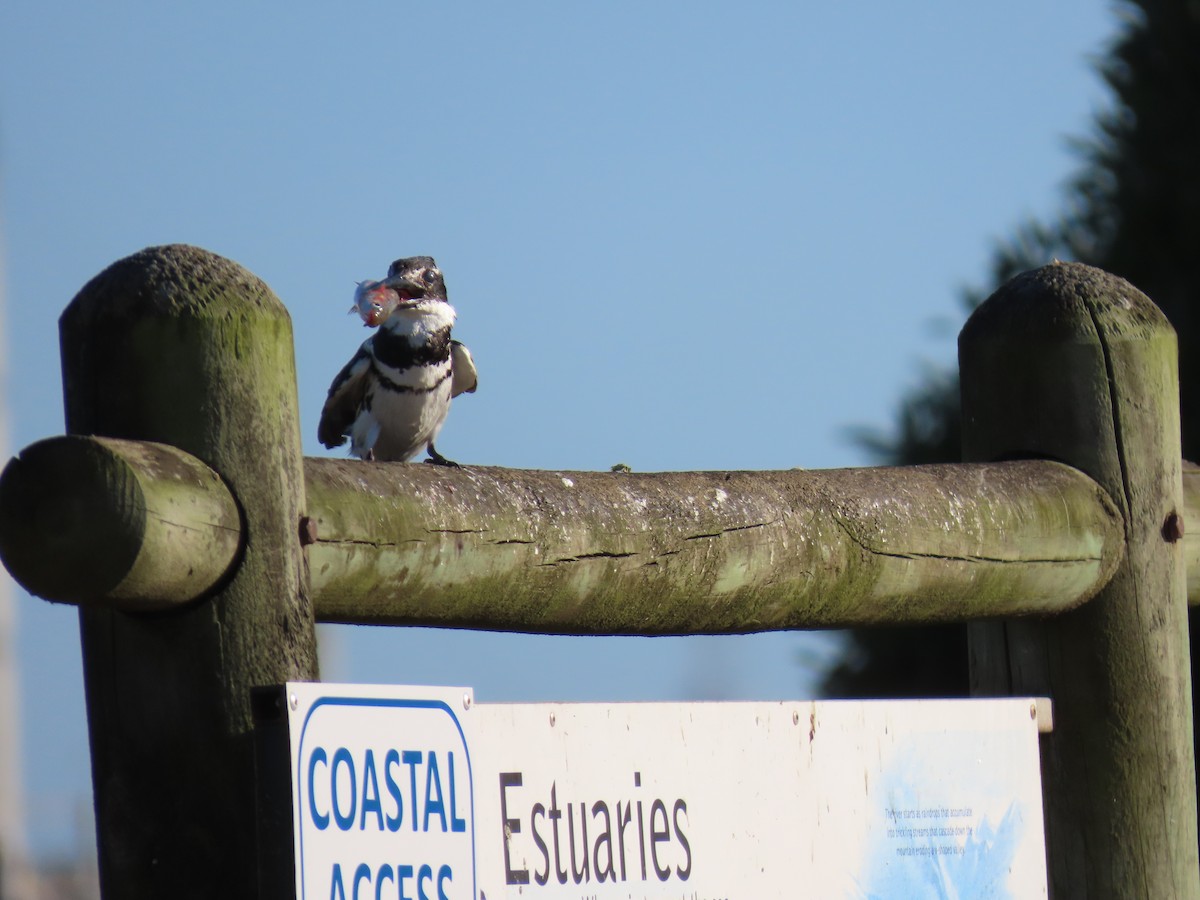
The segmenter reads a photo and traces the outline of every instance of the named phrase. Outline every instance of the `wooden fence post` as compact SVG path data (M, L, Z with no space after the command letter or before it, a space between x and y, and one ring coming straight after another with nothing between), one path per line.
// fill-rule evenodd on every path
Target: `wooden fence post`
M258 895L255 780L251 688L317 677L314 625L298 528L304 497L291 325L287 312L266 285L235 264L194 247L172 246L147 249L112 265L83 288L60 319L68 432L155 441L179 447L206 463L227 482L238 502L246 536L234 574L212 595L181 611L149 615L83 608L80 617L95 794L101 886L105 896L126 898L249 897Z
M1170 325L1149 299L1122 279L1083 265L1054 263L1009 281L972 315L959 339L964 419L964 456L969 462L1039 456L1067 462L1094 478L1115 499L1125 518L1126 556L1108 586L1084 607L1051 619L971 625L972 689L981 694L1049 695L1054 701L1054 733L1042 740L1048 863L1053 898L1200 897L1185 578L1182 556L1182 498L1176 337Z

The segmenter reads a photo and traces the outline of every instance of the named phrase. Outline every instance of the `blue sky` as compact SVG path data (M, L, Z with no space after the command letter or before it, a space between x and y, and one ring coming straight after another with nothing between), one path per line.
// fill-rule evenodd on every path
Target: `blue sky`
M485 3L95 4L8 0L0 10L0 200L7 302L4 352L12 450L63 430L56 319L80 287L107 264L151 244L190 242L235 259L269 282L293 316L306 453L317 455L316 421L329 380L365 335L346 311L356 279L382 276L393 257L428 253L437 257L482 377L479 392L456 403L438 448L456 460L525 468L604 469L623 461L637 470L824 468L868 463L846 434L852 426L887 426L901 392L918 380L921 362L952 363L961 287L984 278L990 245L1024 215L1051 213L1074 162L1065 145L1106 98L1089 65L1117 23L1111 5L1097 2L921 3ZM342 628L322 630L326 679L473 685L478 700L776 698L812 695L812 658L829 652L826 638L794 634L712 639L578 639ZM35 850L45 856L69 851L79 834L70 812L90 787L75 614L17 592L26 785Z

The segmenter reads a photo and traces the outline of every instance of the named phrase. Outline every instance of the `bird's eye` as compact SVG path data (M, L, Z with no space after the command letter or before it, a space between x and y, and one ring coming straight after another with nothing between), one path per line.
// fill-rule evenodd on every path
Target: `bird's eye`
M438 276L440 274L437 269L426 269L423 274L423 279L427 285L432 285L435 283Z

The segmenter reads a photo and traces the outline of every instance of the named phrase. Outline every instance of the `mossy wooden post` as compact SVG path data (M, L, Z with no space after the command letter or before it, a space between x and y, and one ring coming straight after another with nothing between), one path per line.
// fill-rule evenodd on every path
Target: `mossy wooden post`
M170 246L148 249L112 265L86 285L66 310L60 322L68 431L159 442L183 449L206 463L228 483L239 503L246 539L233 575L213 594L180 611L147 615L83 607L80 616L96 807L101 886L106 898L257 897L256 793L250 692L253 687L316 677L315 634L298 531L304 496L291 326L287 312L266 285L236 264L192 247Z
M1170 324L1148 298L1120 278L1083 265L1055 263L1012 279L979 308L964 327L959 343L964 419L964 457L971 461L1033 456L1064 460L1094 478L1118 502L1125 519L1126 556L1107 587L1080 609L1049 619L971 626L972 687L980 694L1050 695L1054 702L1054 732L1042 740L1050 895L1056 898L1195 898L1200 896L1198 865L1185 574L1182 556L1182 495L1176 338Z

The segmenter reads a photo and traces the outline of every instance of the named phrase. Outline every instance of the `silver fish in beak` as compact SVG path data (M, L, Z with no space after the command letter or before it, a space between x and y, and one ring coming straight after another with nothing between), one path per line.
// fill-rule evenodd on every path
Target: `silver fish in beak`
M376 281L368 279L358 283L355 291L354 302L348 313L357 313L362 318L365 327L376 327L382 324L401 303L400 293L385 281Z

